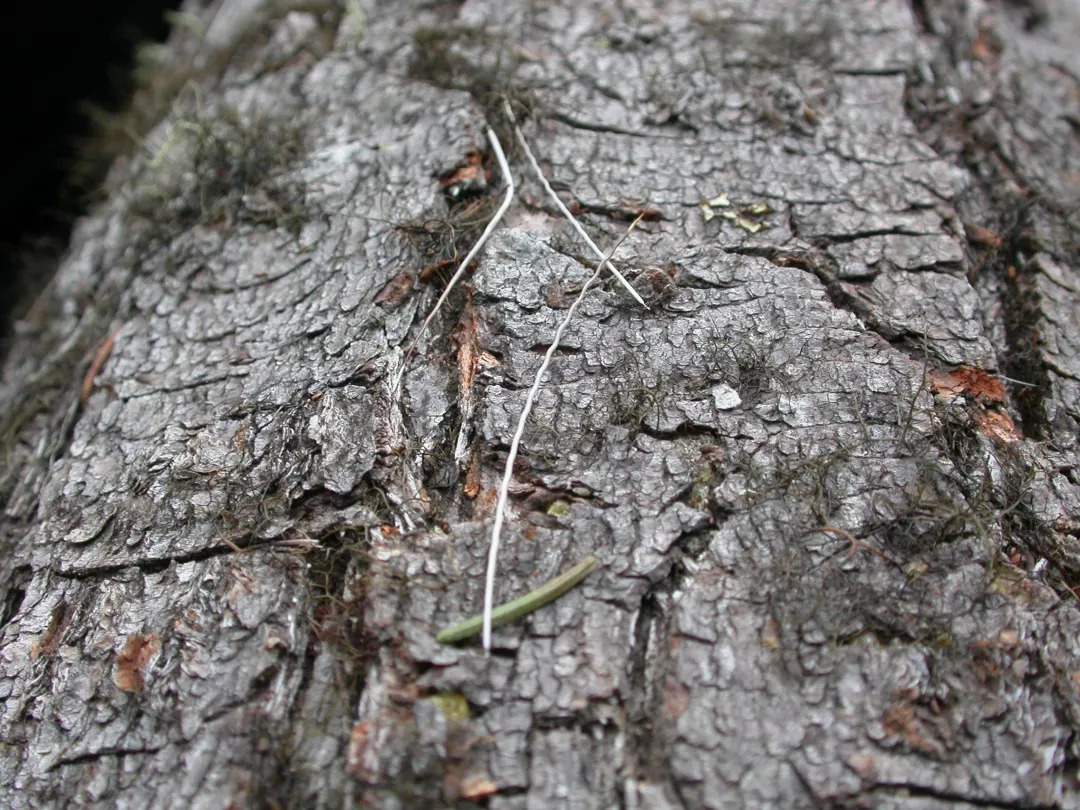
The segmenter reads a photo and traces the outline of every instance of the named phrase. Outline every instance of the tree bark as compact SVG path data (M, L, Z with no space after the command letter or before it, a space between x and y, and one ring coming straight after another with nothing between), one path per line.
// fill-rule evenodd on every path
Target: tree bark
M164 113L111 175L108 198L80 223L54 280L25 321L5 365L2 395L3 503L0 796L5 807L451 807L528 808L1079 807L1080 537L1080 271L1078 265L1080 14L1070 2L596 2L224 3L189 5L139 103ZM510 102L554 186L605 250L642 210L648 215L614 257L650 307L646 311L611 279L586 294L538 398L515 469L497 590L505 602L594 553L603 565L580 586L530 617L496 631L494 650L436 644L439 629L479 611L494 497L520 410L548 343L595 263L527 168L502 105ZM411 356L405 352L448 277L481 231L505 188L484 133L498 131L520 188L507 219Z

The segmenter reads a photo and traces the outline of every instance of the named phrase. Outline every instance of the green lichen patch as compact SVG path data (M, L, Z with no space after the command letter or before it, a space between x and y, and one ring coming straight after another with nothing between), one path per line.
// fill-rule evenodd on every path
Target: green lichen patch
M234 109L226 109L214 115L200 113L175 121L153 152L142 179L133 194L132 211L168 233L178 233L197 225L228 229L239 223L296 231L307 217L304 186L292 171L305 151L302 128L295 122L257 113L245 115Z

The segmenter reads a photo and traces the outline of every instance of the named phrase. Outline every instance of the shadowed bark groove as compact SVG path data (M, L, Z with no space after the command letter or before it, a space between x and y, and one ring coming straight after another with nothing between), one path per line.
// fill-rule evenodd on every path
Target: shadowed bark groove
M680 2L248 3L188 4L189 24L174 31L157 87L172 88L138 150L113 168L108 199L79 225L53 283L22 324L1 388L0 801L5 807L436 807L543 808L1080 807L1076 729L1080 718L1080 464L1080 278L1077 235L1080 16L1068 2ZM603 248L646 206L650 212L613 257L651 307L648 311L609 280L589 293L553 361L516 465L498 591L505 602L593 553L603 566L550 606L496 631L493 655L435 643L438 630L478 612L495 489L527 390L562 317L595 266L516 152L502 109L508 99L552 184ZM521 191L466 283L408 359L403 355L443 284L484 226L503 185L487 148L488 125L506 145Z

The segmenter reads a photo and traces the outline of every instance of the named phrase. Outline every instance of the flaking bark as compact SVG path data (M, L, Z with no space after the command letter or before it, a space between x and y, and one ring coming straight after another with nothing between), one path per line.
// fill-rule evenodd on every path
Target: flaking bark
M167 47L164 115L112 174L108 199L78 225L54 282L22 325L0 389L3 607L0 655L0 802L6 807L440 807L539 808L1080 807L1076 729L1080 707L1080 464L1080 269L1077 265L1079 14L1068 2L671 2L257 3L195 4ZM646 208L650 214L614 256L651 310L609 281L590 294L564 338L523 443L501 560L500 602L521 594L592 553L603 567L553 605L495 633L495 655L436 644L436 631L478 611L495 488L520 408L554 330L594 265L511 147L502 102L509 100L555 186L604 249ZM496 206L501 181L486 150L486 127L500 132L520 184L517 200L464 288L421 341L397 392L391 384L422 318Z

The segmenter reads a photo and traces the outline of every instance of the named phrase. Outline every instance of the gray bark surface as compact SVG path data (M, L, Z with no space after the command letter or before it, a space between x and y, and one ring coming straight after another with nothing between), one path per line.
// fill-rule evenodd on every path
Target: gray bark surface
M0 391L3 609L0 654L0 803L7 807L903 808L1079 807L1080 587L1080 270L1078 258L1080 14L1070 2L549 2L225 3L188 9L163 56L166 113L111 176L109 198L79 224L56 278L21 327ZM565 310L594 266L513 145L500 100L509 98L553 183L605 249L645 207L652 212L615 255L651 307L644 311L610 278L586 297L543 388L516 467L497 592L505 602L594 553L603 567L551 606L496 632L494 653L436 644L437 630L479 611L495 489L527 390ZM521 189L507 220L411 359L404 350L504 187L484 138L489 123L501 134ZM400 393L389 383L409 363Z

